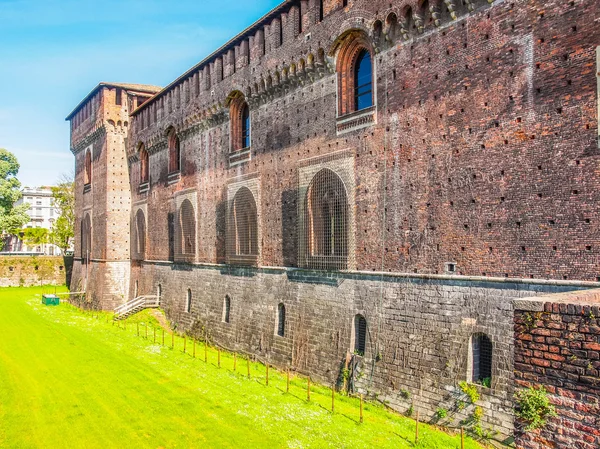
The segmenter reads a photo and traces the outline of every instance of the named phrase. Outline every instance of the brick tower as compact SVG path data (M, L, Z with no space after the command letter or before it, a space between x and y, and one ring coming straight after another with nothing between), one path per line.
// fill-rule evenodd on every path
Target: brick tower
M129 289L130 257L129 245L131 198L126 148L130 112L160 90L158 86L112 83L100 83L73 111L66 119L71 125L71 150L75 157L75 253L71 291L88 291L86 302L88 307L111 309L125 300Z

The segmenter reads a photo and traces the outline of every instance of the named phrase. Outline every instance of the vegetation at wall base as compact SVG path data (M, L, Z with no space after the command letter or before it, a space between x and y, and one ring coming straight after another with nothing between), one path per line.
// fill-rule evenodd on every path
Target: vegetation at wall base
M526 423L525 431L528 432L544 427L548 419L557 416L555 408L550 402L547 391L542 385L537 388L533 387L519 390L515 393L516 406L515 411L516 416Z
M64 302L58 307L46 307L41 304L42 288L8 288L0 290L0 327L3 339L0 352L0 447L18 448L51 447L87 448L138 447L219 447L414 448L415 421L391 412L380 404L365 402L364 407L364 424L359 424L359 401L356 397L336 396L335 413L331 412L331 389L315 384L311 385L311 402L306 401L307 379L294 375L286 394L286 375L270 367L269 386L265 385L265 365L250 362L251 375L248 379L246 361L239 354L237 358L237 371L233 372L233 355L221 350L221 369L217 365L217 350L208 347L208 363L204 362L204 344L197 342L195 359L193 341L188 339L185 354L182 336L176 336L173 350L169 333L162 345L162 329L149 314L143 314L129 322L114 322L110 314L99 312L84 312ZM460 436L447 434L431 426L420 424L418 448L445 449L460 448ZM469 439L464 447L471 449L479 448L479 444ZM44 289L46 293L55 291L52 287ZM145 324L150 324L146 338Z

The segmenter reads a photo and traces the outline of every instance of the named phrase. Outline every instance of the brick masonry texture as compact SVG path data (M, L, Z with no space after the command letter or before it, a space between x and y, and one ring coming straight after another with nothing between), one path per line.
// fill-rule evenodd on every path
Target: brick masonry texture
M492 388L480 388L485 426L508 436L513 433L512 400L514 380L513 302L521 298L598 286L600 253L599 177L596 48L600 43L600 3L591 0L555 1L353 1L324 0L322 19L318 0L287 1L161 91L151 86L102 84L71 114L71 145L76 161L78 227L87 212L92 216L92 249L89 264L80 250L76 257L72 287L86 288L92 306L111 308L134 295L161 292L162 305L177 329L198 336L205 332L217 344L265 358L279 366L290 366L329 383L337 380L352 347L354 315L361 314L368 320L367 352L360 359L358 388L404 412L412 403L429 419L439 406L453 411L446 424L456 424L467 412L452 409L462 398L456 384L470 377L469 356L472 334L485 333L493 341ZM306 211L311 176L325 166L339 175L350 203L345 271L311 271L304 268L308 245ZM258 254L231 257L233 229L229 211L237 185L248 185L256 203ZM373 64L374 107L351 112L346 89L354 74L346 71L356 48L370 50ZM193 253L177 256L173 247L180 245L177 218L183 199L193 204ZM251 147L238 151L240 130L233 129L242 96L250 107ZM145 214L145 253L130 261L130 248L136 237L134 214L141 209ZM179 140L181 170L169 174L169 133L173 129ZM275 335L278 303L286 304L288 334L283 339ZM85 150L94 149L92 188L84 189ZM141 183L141 146L148 150L149 182ZM231 298L231 323L221 322L226 294ZM191 311L185 312L188 287L192 294ZM455 273L446 273L448 261L455 264ZM76 236L76 250L81 248L81 235ZM258 266L240 267L244 260ZM116 105L120 88L124 99Z
M566 294L537 298L528 304L516 305L514 320L515 326L515 379L518 386L525 387L543 385L549 393L559 416L551 420L547 427L533 433L517 432L517 446L524 449L565 448L597 449L600 444L600 290L591 290L578 294Z

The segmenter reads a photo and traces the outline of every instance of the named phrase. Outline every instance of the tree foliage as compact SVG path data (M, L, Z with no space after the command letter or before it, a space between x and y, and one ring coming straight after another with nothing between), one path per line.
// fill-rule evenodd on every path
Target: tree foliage
M0 232L5 233L14 233L30 220L28 213L29 206L26 203L15 207L15 202L19 200L22 196L21 189L21 184L16 177L20 166L16 157L10 152L4 149L0 148Z
M47 229L37 227L39 228L28 228L22 229L19 233L24 243L28 246L35 246L42 245L48 243L48 236L49 234Z
M75 217L74 208L75 204L74 183L71 177L64 176L57 186L52 187L52 193L55 207L59 210L59 215L53 224L50 234L50 242L58 246L64 252L70 248L74 235Z

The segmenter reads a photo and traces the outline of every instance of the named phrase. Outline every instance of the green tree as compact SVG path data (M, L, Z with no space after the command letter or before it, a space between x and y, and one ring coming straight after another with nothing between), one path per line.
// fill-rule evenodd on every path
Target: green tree
M70 248L74 235L75 217L74 208L75 204L74 183L71 178L63 175L63 179L59 182L57 186L52 187L53 198L55 207L59 210L59 215L53 224L49 237L50 242L56 245L62 250L63 254Z
M20 166L16 157L10 152L4 149L0 148L0 231L3 235L7 233L13 234L31 219L28 214L29 205L23 204L15 207L15 202L22 198L21 188L21 184L16 177Z
M19 234L24 243L28 246L35 246L42 245L48 243L48 230L44 228L25 228L20 231Z

